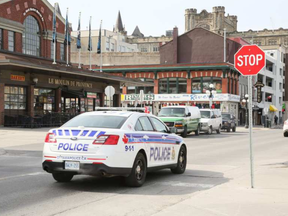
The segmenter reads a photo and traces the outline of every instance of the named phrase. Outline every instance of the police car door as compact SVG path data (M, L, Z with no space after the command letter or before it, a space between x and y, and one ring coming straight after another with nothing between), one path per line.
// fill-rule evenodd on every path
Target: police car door
M151 162L151 165L156 166L163 166L168 164L172 164L176 163L176 152L178 152L180 142L176 138L176 136L170 133L169 134L169 130L165 124L164 124L158 119L154 117L149 117L152 123L155 130L153 138L154 144L150 146L150 152L148 160L152 161Z

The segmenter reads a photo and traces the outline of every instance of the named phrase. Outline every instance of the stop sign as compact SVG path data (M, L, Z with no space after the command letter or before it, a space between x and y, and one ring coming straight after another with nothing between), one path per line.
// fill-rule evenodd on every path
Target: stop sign
M234 57L234 61L235 67L243 76L256 75L266 66L266 56L264 51L256 45L247 45L242 47L241 47Z

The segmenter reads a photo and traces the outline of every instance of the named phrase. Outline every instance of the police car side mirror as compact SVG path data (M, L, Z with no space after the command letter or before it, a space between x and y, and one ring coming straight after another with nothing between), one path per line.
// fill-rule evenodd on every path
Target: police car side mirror
M177 129L173 127L173 128L170 129L170 132L174 134L176 134L177 130Z
M191 117L191 113L189 112L187 115L187 117Z

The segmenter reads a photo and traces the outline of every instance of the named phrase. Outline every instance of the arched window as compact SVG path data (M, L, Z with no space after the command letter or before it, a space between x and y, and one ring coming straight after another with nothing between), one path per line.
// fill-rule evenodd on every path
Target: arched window
M24 28L25 28L22 36L23 40L22 41L23 45L22 48L23 54L26 54L36 56L40 56L40 30L39 25L36 19L33 16L29 16L25 19L24 24Z

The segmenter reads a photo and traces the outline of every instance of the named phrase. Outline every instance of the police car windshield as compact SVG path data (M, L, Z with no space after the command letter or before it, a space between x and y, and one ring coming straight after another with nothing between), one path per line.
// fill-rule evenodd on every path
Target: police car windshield
M162 108L159 114L157 115L160 117L185 117L185 108Z
M72 119L62 126L63 127L88 127L99 128L103 128L120 129L124 123L126 121L127 117L120 116L94 115L81 115Z
M201 113L201 118L209 118L210 120L210 111L200 111Z

